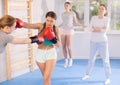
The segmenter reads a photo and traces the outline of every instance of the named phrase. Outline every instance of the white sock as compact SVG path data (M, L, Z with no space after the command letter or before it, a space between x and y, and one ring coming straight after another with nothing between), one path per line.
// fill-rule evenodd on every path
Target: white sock
M65 59L65 62L64 67L66 68L68 65L68 59Z
M73 63L73 60L71 58L69 61L69 67L71 67Z
M110 78L107 78L105 81L105 85L109 85L110 83Z

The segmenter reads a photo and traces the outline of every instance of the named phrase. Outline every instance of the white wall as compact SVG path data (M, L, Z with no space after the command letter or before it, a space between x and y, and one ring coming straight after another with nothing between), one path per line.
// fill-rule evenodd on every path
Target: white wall
M61 22L61 13L62 13L64 9L63 4L66 1L64 0L33 0L32 14L33 16L33 23L38 22L44 22L44 17L46 12L50 10L54 10L56 12L58 19L56 23L58 26ZM78 33L75 33L73 37L73 45L72 43L73 57L75 59L81 59L85 58L85 59L89 57L89 51L90 33L88 32L82 32ZM110 57L113 58L120 58L120 51L119 53L120 47L119 49L120 45L120 33L118 34L108 34L109 44L109 49ZM6 67L6 57L5 53L4 53L0 55L0 81L3 81L7 79L6 74L7 76ZM1 2L5 0L1 0L0 0L0 16L1 18L4 14L4 11L3 2ZM58 48L56 48L58 52L58 60L61 59L63 59L62 47ZM24 73L28 72L28 69L24 69L24 70L17 73L18 74L14 73L13 74L12 76L15 77ZM34 56L37 48L37 45L34 45ZM38 33L37 32L35 29L34 34Z
M2 15L2 2L0 0L0 18Z
M45 20L45 13L48 11L55 11L58 17L57 22L56 20L56 24L58 23L59 25L60 21L59 14L60 16L62 11L63 13L63 7L61 7L65 1L66 0L33 0L32 11L32 21L33 23L44 22ZM4 53L2 54L0 54L0 82L7 80L7 76L6 65L6 54ZM29 68L24 68L26 69L21 69L21 70L16 72L12 72L12 78L20 75L25 73L29 71ZM13 51L15 50L16 51L20 50L28 46L26 45L12 45L13 48L10 49ZM21 36L16 36L15 35L22 33L20 32L24 33L28 30L25 29L18 29L16 30L11 34L15 36L15 37L19 37ZM1 18L4 14L4 5L3 1L5 0L0 0L0 16ZM19 57L18 55L13 55L10 57L12 58L17 57L15 58L21 59L20 56L23 57L23 55L26 55L26 53L19 53ZM12 14L12 16L19 16L19 12L12 12L10 15ZM35 57L35 53L37 48L37 44L34 44L34 55ZM37 30L33 30L33 35L37 34ZM26 34L22 35L22 37L25 36L23 37L28 37L25 35ZM25 12L24 12L20 14L25 14ZM13 59L11 63L13 63L14 60ZM59 55L59 54L58 52L58 57ZM59 52L59 48L58 51ZM12 55L12 51L11 53ZM57 3L58 2L60 3ZM21 46L21 49L20 48Z
M90 44L90 33L88 32L76 32L73 37L72 49L73 53L73 58L76 59L88 59L89 58ZM120 59L120 33L116 34L117 33L107 33L108 38L109 52L110 58L115 59ZM63 58L63 55L60 57ZM62 52L61 50L60 52Z
M1 55L0 53L0 81L2 81L6 80L6 74L7 76L6 68L5 64L6 66L6 60L5 53L4 51ZM0 17L2 17L3 13L3 5L2 7L3 2L2 1L4 0L0 0Z
M110 33L109 35L108 33L108 38L109 50L110 58L120 59L120 33L116 34L117 33Z

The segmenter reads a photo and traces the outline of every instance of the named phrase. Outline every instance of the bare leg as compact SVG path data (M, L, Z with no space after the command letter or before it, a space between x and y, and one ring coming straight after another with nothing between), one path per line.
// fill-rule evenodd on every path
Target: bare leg
M66 59L67 59L67 55L66 42L66 35L62 35L61 38L62 44L63 54Z
M56 61L55 59L51 59L53 60L48 60L45 64L44 77L44 85L50 85L50 80L53 69L55 65Z
M40 70L42 74L42 77L44 75L45 65L45 63L36 62L38 67L39 67Z
M66 43L69 55L69 56L72 60L72 35L67 35Z
M67 42L66 46L67 44L67 47L70 59L69 63L69 67L72 66L73 61L72 60L72 35L70 34L71 35L67 35L66 44Z
M65 69L68 65L68 64L67 51L66 46L67 42L66 44L66 35L62 35L61 37L62 45L63 53L65 60L64 68L65 66Z
M50 85L50 80L52 72L56 62L56 60L52 59L53 60L49 60L44 63L41 63L37 62L37 64L39 68L40 69L43 76L44 81L44 85Z

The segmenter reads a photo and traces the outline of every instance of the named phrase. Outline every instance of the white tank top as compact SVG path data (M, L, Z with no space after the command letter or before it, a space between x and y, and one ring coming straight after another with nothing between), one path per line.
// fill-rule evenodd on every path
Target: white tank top
M73 29L73 25L74 21L73 23L74 19L75 13L71 11L72 12L64 12L62 15L63 24L62 27L64 29Z

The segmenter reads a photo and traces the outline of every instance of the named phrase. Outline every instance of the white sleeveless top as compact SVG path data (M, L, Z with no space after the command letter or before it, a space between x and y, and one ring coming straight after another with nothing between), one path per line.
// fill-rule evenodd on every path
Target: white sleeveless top
M64 12L62 15L62 19L63 23L62 28L65 29L73 29L73 23L75 14L72 10L71 12Z

